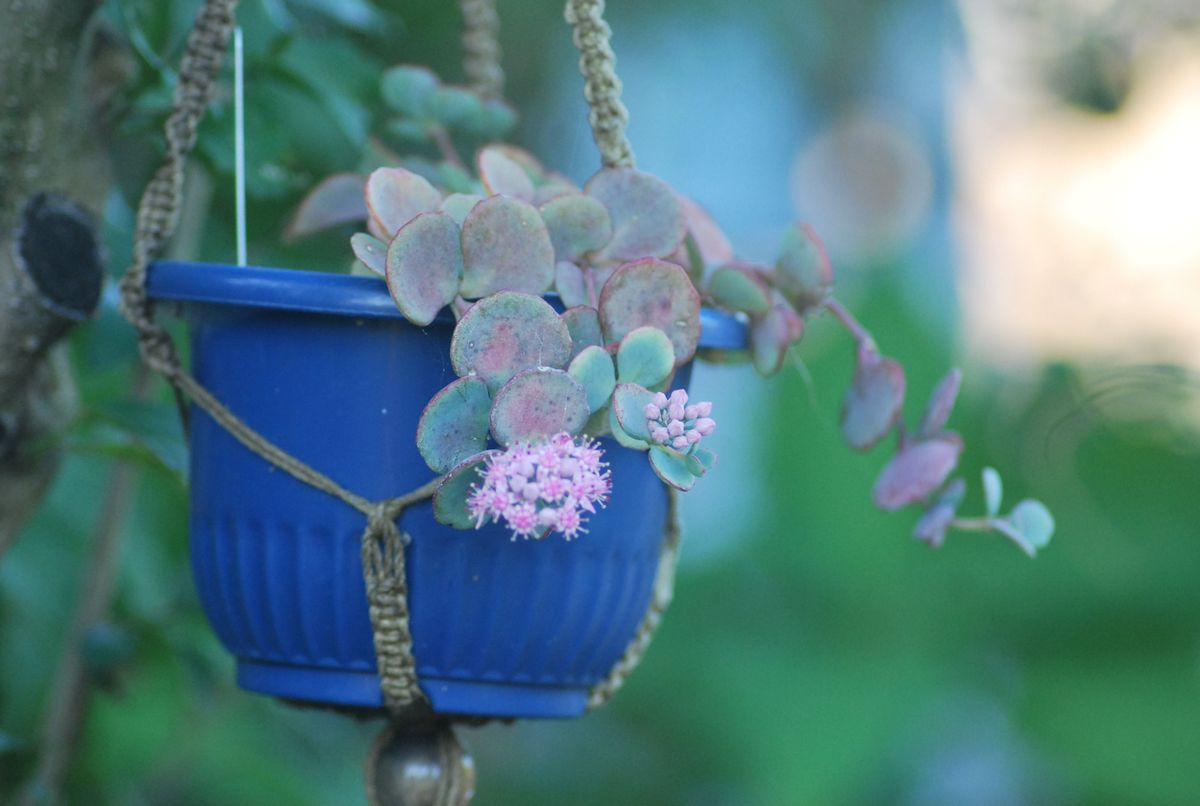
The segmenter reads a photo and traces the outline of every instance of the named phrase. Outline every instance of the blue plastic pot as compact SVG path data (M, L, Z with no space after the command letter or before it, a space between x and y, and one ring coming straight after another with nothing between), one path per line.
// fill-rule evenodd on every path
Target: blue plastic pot
M578 540L513 541L499 525L463 532L437 524L427 503L407 511L401 525L413 539L406 551L411 625L420 684L437 712L506 717L574 717L583 713L589 688L606 675L631 640L650 600L663 532L667 496L642 455L605 440L614 483L611 506L591 518L589 534ZM148 290L156 300L177 302L190 330L192 370L201 383L253 427L286 450L368 499L384 499L420 486L432 477L415 448L415 427L426 401L454 377L448 358L452 321L417 328L402 320L381 281L370 278L192 263L159 263L151 271ZM191 429L191 552L199 598L221 641L237 660L237 682L245 689L284 698L348 706L373 707L382 705L360 561L362 515L338 500L299 482L244 448L200 410L194 408ZM744 327L731 317L704 312L702 344L735 348L745 343Z

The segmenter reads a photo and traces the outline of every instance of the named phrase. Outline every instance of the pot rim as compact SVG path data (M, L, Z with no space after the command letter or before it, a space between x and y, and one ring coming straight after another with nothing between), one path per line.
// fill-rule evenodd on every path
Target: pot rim
M148 295L155 300L188 303L199 303L318 314L404 320L388 292L386 284L381 278L300 270L184 261L159 261L150 267L147 283ZM700 347L721 349L747 349L748 325L733 314L702 307ZM437 319L451 325L453 319L445 310ZM546 295L556 308L562 308L554 295Z

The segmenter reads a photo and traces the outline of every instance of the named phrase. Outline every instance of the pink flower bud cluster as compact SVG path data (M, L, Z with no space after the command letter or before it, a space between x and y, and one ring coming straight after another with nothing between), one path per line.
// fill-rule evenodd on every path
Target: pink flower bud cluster
M668 396L661 392L656 393L644 409L648 430L654 442L688 453L705 437L713 433L716 423L710 417L712 406L711 402L701 402L689 405L687 391L678 388Z
M585 513L594 513L596 504L604 506L611 491L611 478L598 443L563 432L542 443L516 443L501 453L493 454L479 470L481 482L471 486L467 501L468 510L478 528L488 521L503 521L512 530L513 538L541 538L551 531L560 531L568 541L584 532Z

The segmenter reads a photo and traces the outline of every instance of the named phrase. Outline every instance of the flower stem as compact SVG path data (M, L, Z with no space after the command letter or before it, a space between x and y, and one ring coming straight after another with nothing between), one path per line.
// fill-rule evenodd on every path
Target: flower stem
M441 126L432 127L435 143L439 151L444 159L465 172L467 168L454 145L452 140L445 128Z
M833 314L858 343L861 349L875 349L875 343L873 337L854 316L854 315L837 300L830 295L823 303L824 307Z

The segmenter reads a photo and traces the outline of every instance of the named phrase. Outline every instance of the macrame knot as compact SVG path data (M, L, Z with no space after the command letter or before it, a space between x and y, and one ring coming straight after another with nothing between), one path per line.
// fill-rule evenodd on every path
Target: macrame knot
M395 521L398 514L395 501L384 501L371 506L367 513L367 525L362 537L362 558L369 613L373 627L377 663L385 705L395 716L422 702L423 696L418 686L407 604L407 587L405 578L404 537Z

